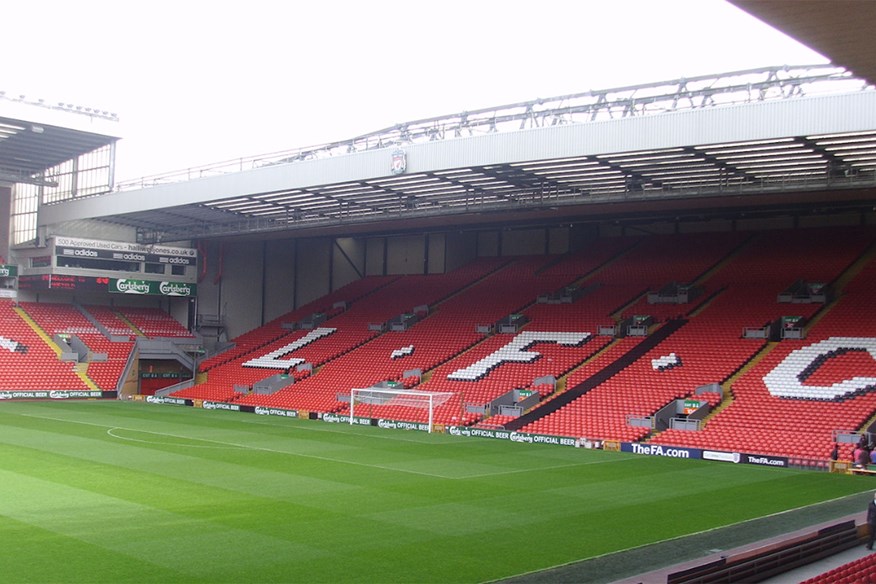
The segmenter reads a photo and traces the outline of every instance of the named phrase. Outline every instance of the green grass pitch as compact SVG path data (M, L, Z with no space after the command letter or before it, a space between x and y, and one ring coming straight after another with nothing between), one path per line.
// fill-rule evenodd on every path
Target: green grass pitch
M873 489L873 479L809 472L467 438L130 402L85 402L8 402L0 404L0 563L3 582L486 582L518 575Z

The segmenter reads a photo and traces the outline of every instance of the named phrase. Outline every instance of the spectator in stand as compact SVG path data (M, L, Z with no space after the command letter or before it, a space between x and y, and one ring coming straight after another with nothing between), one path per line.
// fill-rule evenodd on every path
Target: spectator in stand
M853 449L852 457L852 461L855 466L859 466L866 465L869 460L869 456L864 449L860 443ZM864 462L862 463L862 459Z
M876 465L876 449L874 449L870 451L870 464Z
M865 448L859 448L858 458L856 458L856 462L859 466L863 468L867 466L870 462L870 452Z
M872 550L874 541L876 538L876 493L874 493L874 498L869 502L867 512L867 522L869 530L868 542L866 546L868 550Z

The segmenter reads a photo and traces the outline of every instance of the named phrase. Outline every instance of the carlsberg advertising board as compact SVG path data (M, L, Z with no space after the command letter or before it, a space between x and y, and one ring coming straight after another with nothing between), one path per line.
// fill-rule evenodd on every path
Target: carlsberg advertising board
M169 282L163 282L133 279L119 279L111 278L109 281L109 291L112 293L118 293L142 295L154 295L187 297L197 295L197 285L191 283Z

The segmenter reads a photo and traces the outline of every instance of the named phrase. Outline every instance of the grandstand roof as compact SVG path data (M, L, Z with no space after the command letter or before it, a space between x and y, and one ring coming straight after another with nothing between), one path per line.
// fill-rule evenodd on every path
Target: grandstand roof
M252 168L223 174L223 168L204 169L214 175L184 182L155 183L147 188L45 207L42 216L48 222L94 217L137 228L144 243L206 237L277 232L303 234L416 229L432 226L498 222L585 220L599 211L653 214L655 201L673 215L681 208L670 200L698 209L801 203L816 200L822 205L865 200L871 207L876 183L876 91L833 66L757 70L586 93L412 122L346 141L252 161ZM847 89L846 93L824 93L826 87ZM404 171L394 175L392 165L403 162Z
M4 91L0 95L0 182L5 182L52 185L51 177L41 178L41 174L51 168L118 141L111 127L117 120L113 113L93 111L90 107L86 113L80 106L78 112L73 105L59 104L50 107L41 100L33 100L23 96L7 96Z

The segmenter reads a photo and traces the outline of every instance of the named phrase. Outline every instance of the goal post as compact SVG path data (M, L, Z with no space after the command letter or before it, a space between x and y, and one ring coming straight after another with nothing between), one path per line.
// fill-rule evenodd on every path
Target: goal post
M435 409L448 401L455 394L451 392L436 392L382 388L370 388L360 389L352 388L350 392L350 425L354 424L357 407L370 405L381 406L401 406L428 410L428 431L432 433Z

